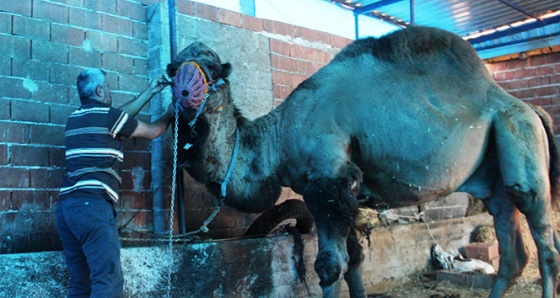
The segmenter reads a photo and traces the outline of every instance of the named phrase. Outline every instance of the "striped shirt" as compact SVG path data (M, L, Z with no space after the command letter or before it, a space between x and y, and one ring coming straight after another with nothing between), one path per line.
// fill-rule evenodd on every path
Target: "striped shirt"
M130 137L138 125L137 121L121 110L107 106L96 100L86 100L79 109L73 112L68 119L65 132L65 147L66 172L60 192L60 199L71 197L104 197L116 203L118 202L120 183L121 185L120 169L124 158L122 137Z

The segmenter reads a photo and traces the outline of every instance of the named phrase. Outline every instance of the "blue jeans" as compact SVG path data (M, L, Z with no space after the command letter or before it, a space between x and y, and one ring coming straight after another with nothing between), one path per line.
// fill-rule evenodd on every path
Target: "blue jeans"
M70 284L68 290L68 297L123 297L123 277L120 259L120 245L118 234L116 212L112 203L103 198L72 197L57 202L55 217L59 236L62 242L70 275Z

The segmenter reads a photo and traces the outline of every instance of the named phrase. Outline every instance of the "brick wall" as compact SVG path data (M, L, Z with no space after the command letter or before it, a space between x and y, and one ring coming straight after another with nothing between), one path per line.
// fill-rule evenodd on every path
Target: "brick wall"
M541 106L550 114L554 121L554 128L555 134L560 134L560 75L560 46L550 48L546 51L542 50L534 51L534 53L524 54L519 59L519 55L514 55L505 59L496 61L490 60L487 65L497 82L507 91L512 95L530 104Z
M75 1L61 0L22 0L0 2L0 89L0 130L2 134L0 141L0 195L0 253L52 249L60 248L55 232L52 213L62 178L64 163L64 127L67 116L80 105L74 82L78 74L85 67L101 67L107 70L115 107L121 105L143 89L148 81L148 65L146 39L145 7L151 1L107 0L99 1L79 0ZM145 198L150 198L150 143L142 140L127 140L123 175L124 181L120 211L134 212ZM139 117L147 119L147 109ZM152 224L150 220L140 225Z

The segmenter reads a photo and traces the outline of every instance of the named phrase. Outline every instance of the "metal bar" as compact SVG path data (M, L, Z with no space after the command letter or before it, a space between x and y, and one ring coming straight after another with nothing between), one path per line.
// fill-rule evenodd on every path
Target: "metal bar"
M362 14L367 13L375 10L381 7L389 5L403 1L404 0L384 0L360 7L356 7L354 10L355 13Z
M526 31L537 28L543 27L550 24L559 23L560 21L560 16L557 16L545 19L540 22L537 21L516 27L513 27L509 29L501 31L498 31L494 33L471 39L466 40L473 45L496 39L507 36L509 36Z
M410 0L409 2L410 8L410 25L414 25L415 21L415 14L414 7L415 3L414 0Z
M497 0L500 2L522 13L528 16L536 19L539 20L539 19L535 14L530 12L526 10L520 6L507 0Z
M359 38L359 14L355 12L353 12L354 17L355 33L355 39L358 40Z

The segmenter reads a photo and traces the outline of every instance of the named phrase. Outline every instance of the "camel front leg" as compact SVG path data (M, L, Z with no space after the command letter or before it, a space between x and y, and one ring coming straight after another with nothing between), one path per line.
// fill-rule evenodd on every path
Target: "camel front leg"
M340 288L341 278L347 271L349 258L346 240L350 233L354 219L357 213L357 202L349 185L351 185L344 179L325 179L312 182L305 188L304 195L304 199L310 211L314 218L317 230L318 240L318 254L315 263L315 270L320 279L320 283L323 293L323 297L338 297ZM352 294L352 297L365 297L365 292L361 283L361 276L356 275L356 272L352 272L350 277L353 281L359 279L359 288L350 292L361 292L358 294Z

